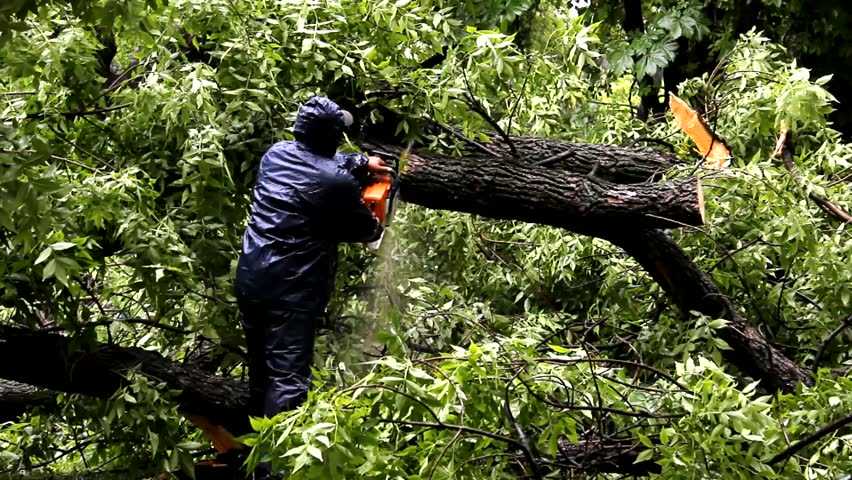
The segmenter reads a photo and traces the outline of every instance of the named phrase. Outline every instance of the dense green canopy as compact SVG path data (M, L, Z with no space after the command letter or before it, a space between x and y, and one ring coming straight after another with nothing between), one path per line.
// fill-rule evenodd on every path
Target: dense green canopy
M729 322L678 308L630 256L602 239L576 235L560 229L403 205L378 256L357 245L344 246L337 293L318 346L315 389L302 409L269 419L253 419L251 464L265 458L294 478L560 478L654 472L663 478L840 478L852 468L850 430L829 431L799 451L787 447L852 412L852 377L847 376L852 318L852 240L841 214L852 209L852 150L829 120L835 109L846 110L829 92L847 94L849 18L834 2L704 0L502 0L91 0L57 1L11 0L0 9L0 325L66 334L77 352L105 344L144 348L220 375L243 378L242 337L231 285L258 159L272 142L290 138L297 105L314 94L326 94L357 113L368 134L453 155L503 136L530 136L665 150L683 161L666 175L702 177L708 224L671 232L677 242L774 346L815 374L815 385L775 393L722 358L729 345L717 335ZM186 469L211 450L199 431L178 412L177 393L152 376L130 371L122 387L104 399L72 392L40 392L38 401L0 426L0 470L29 475L93 473L139 477ZM730 168L709 171L665 109L665 97L674 91L696 108L734 153ZM577 454L577 446L630 459L620 465ZM792 172L774 152L784 130Z

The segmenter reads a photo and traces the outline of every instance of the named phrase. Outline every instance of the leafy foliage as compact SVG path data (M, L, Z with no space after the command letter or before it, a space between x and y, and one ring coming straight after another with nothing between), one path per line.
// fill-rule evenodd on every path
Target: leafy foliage
M818 209L772 154L780 128L790 128L798 166L811 188L848 207L852 204L848 181L852 150L826 119L834 107L827 85L761 33L714 27L704 15L705 1L648 1L645 33L627 36L609 2L539 2L182 0L133 2L12 2L3 8L0 69L0 318L5 324L62 330L84 345L95 340L156 349L176 361L195 361L199 345L216 344L222 375L242 375L241 339L231 284L257 159L270 143L288 137L298 103L315 93L331 94L372 120L399 111L397 132L451 152L456 136L421 132L424 118L450 126L470 138L483 141L496 125L506 132L632 146L659 139L690 163L671 175L693 174L699 163L685 137L670 123L637 121L635 78L656 75L671 65L683 43L712 40L720 68L702 72L680 85L681 95L700 108L736 154L732 169L700 173L706 186L708 226L677 233L677 240L770 339L801 363L812 364L816 353L852 308L849 231ZM783 464L769 464L774 454L850 410L849 377L821 370L815 386L772 396L721 361L720 351L730 347L713 334L725 321L676 310L634 261L607 243L540 226L486 220L404 206L378 259L347 245L338 280L338 293L318 348L317 385L304 407L269 419L254 419L250 465L267 460L296 478L337 478L355 473L364 478L513 478L530 474L529 453L556 479L569 459L560 458L559 443L614 437L642 445L638 459L657 462L663 478L837 478L852 468L848 433L835 432ZM162 386L133 374L127 387L103 402L73 395L60 398L58 411L35 411L0 428L0 464L9 471L70 472L113 468L179 470L208 452L199 433L185 423ZM845 330L821 359L825 368L848 364ZM737 2L717 2L721 10L734 10Z

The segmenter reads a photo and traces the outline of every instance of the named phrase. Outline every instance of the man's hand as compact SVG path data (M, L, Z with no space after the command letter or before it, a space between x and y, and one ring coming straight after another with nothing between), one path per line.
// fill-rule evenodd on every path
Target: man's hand
M377 156L368 156L368 161L367 168L370 173L379 174L393 174L394 172L393 168L392 168L385 163L383 159Z

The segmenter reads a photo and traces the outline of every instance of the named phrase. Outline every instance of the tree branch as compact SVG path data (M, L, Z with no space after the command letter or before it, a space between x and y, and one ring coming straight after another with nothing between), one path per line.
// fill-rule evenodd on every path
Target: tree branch
M797 168L793 159L792 146L792 142L789 135L789 131L785 126L781 131L775 147L774 156L781 159L783 164L799 186L804 186L806 182ZM839 206L832 202L827 198L814 192L810 192L808 196L821 209L837 220L847 224L852 224L852 215Z
M803 449L824 437L844 427L852 422L852 414L827 425L803 439L795 443L783 451L773 457L768 463L773 464L785 461L790 458Z

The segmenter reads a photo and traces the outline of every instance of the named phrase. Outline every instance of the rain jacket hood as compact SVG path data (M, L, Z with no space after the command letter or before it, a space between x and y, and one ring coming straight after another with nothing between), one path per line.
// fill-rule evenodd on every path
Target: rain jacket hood
M309 101L302 105L298 112L294 128L294 135L297 141L301 142L311 150L323 156L332 156L343 140L343 133L346 126L345 122L346 114L336 103L324 97L312 97Z

